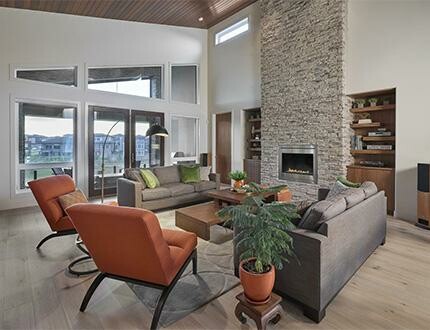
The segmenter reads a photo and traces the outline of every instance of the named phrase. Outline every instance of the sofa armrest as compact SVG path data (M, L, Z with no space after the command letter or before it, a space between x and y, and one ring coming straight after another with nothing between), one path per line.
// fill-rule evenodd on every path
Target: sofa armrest
M319 188L318 191L318 201L325 200L330 190L331 189L325 188Z
M210 181L212 181L216 182L216 189L219 190L221 186L220 175L219 173L210 173L209 176Z
M142 208L142 193L143 186L141 183L127 179L123 178L119 178L117 182L117 197L119 206L124 206Z

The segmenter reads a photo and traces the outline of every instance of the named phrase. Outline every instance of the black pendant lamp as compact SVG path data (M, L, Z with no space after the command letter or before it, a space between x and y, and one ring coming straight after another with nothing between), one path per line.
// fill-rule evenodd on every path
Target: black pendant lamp
M147 136L151 136L155 135L158 136L167 137L168 135L168 131L163 127L158 124L154 124L147 130L146 135Z

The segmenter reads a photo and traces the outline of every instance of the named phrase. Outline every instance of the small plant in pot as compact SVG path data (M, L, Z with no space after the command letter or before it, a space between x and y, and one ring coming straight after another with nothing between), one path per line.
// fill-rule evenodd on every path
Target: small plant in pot
M264 189L254 183L250 183L247 189L250 195L245 198L242 204L225 207L218 212L218 216L226 221L226 225L232 225L237 233L235 237L236 248L241 251L239 272L246 299L253 304L264 304L270 299L275 280L275 269L282 269L283 262L288 262L288 256L293 256L293 238L287 233L295 227L293 220L299 218L296 207L292 204L273 202L269 203L265 202L266 193L277 193L286 187L280 186Z
M363 108L366 102L365 99L356 99L355 102L356 103L358 108Z
M372 105L372 107L377 105L378 99L379 98L369 98L369 100L368 100L370 104L371 107Z
M229 173L229 177L234 181L233 186L235 190L240 190L245 184L245 180L247 177L247 176L246 172L242 171L233 171Z

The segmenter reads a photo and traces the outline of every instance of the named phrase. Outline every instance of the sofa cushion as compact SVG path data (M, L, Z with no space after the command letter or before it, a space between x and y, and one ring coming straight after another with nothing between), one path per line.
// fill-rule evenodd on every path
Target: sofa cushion
M160 183L158 179L151 170L147 169L141 169L140 172L144 180L146 185L149 189L153 189L160 186Z
M378 192L378 189L375 183L370 181L367 181L363 182L360 188L362 188L364 192L365 196L366 199L375 194Z
M212 181L200 181L202 182L193 183L194 188L196 192L200 192L209 190L216 189L216 182Z
M363 189L361 188L349 188L344 194L344 198L346 202L346 208L348 209L356 205L361 202L365 199L365 194Z
M177 183L181 181L180 178L178 167L174 165L170 166L160 167L155 167L153 170L159 181L161 186L162 186L169 183Z
M189 184L179 183L170 183L162 186L163 188L167 188L170 192L173 197L182 195L192 193L194 192L194 188L193 185Z
M307 229L317 231L321 224L327 221L340 214L346 210L346 199L341 197L335 200L326 200L320 201L314 204L308 208L301 221L299 222L298 227L303 229Z
M180 176L182 184L183 183L194 183L199 182L201 181L200 176L200 165L180 165L179 168Z
M140 173L140 169L138 168L126 168L124 171L124 177L129 180L139 182L141 185L142 183L142 188L146 188L146 185L144 180Z
M211 172L211 166L201 166L200 169L200 179L203 181L208 181L210 180L209 176Z
M350 188L346 186L339 181L335 181L335 182L330 189L325 199L328 200L335 198L349 189L351 189Z
M147 201L165 198L171 197L171 191L168 189L164 187L155 187L157 188L149 189L143 189L142 192L142 199L143 201Z

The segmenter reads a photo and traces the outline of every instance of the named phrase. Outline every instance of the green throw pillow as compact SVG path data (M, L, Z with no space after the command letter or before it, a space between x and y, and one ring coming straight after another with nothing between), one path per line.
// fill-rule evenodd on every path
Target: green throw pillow
M181 182L186 183L196 183L201 181L200 172L200 165L180 165L179 168L180 172Z
M160 183L158 179L153 172L147 169L140 169L140 171L141 175L144 180L147 187L151 189L153 189L160 186Z
M362 185L359 183L355 183L348 180L343 176L339 176L335 179L341 183L346 186L349 187L354 188L358 188Z

